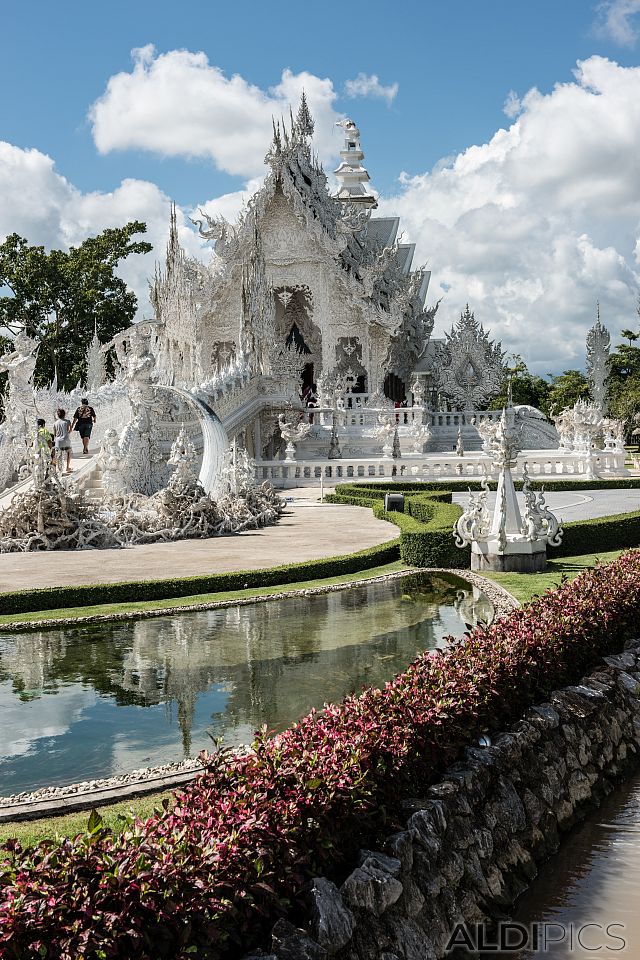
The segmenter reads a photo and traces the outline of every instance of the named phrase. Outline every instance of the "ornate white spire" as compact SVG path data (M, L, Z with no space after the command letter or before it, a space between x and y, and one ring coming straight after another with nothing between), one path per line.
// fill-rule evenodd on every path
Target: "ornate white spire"
M588 332L586 340L587 364L587 371L592 399L602 414L606 414L607 406L607 382L609 375L610 351L610 334L601 322L599 301L597 301L597 318L596 323Z
M340 186L337 195L338 199L360 204L369 208L377 208L376 198L367 186L370 177L366 169L362 164L364 157L360 144L360 132L353 120L349 119L343 119L336 124L342 127L345 135L344 146L340 153L341 163L334 172Z
M86 353L87 370L85 379L87 388L92 391L96 391L104 384L106 377L105 357L101 348L101 343L97 334L97 322L94 322L94 334Z

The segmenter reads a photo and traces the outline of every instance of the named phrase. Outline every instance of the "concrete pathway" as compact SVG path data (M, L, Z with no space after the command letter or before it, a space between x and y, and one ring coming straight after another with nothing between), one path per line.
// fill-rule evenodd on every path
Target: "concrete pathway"
M546 504L558 518L566 522L636 511L640 510L640 489L610 489L608 490L589 490L553 492L545 493ZM466 508L469 498L468 494L455 493L452 501ZM495 503L495 493L490 493L487 499L488 508L492 511ZM520 492L516 495L522 511L524 505L524 498Z
M287 491L287 509L277 525L233 536L136 546L125 549L8 554L0 555L0 592L63 585L75 585L156 579L261 568L345 554L383 543L396 538L399 532L395 525L376 519L368 508L318 503L309 490Z

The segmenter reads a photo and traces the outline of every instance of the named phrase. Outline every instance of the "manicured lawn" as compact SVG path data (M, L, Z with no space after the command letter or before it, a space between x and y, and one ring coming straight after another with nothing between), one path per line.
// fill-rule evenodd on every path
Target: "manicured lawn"
M594 566L598 560L603 563L607 563L618 558L625 551L619 550L549 560L547 572L536 574L501 573L483 573L489 578L493 579L507 590L523 604L529 602L533 596L542 594L546 589L558 586L563 577L571 580L586 568Z
M12 823L0 824L0 845L10 839L17 838L23 846L29 846L46 839L56 840L62 837L73 837L86 830L89 817L89 810L84 812L70 813L57 817ZM161 806L163 799L172 797L172 792L167 791L145 797L138 797L100 808L100 814L106 826L118 833L126 826L126 816L133 815L142 818L149 817L155 809Z
M410 568L400 560L388 564L336 577L239 590L179 597L157 600L115 603L38 611L19 614L9 614L0 616L0 629L3 623L22 622L49 619L79 619L110 614L162 609L204 603L245 599L254 596L264 596L276 593L286 593L298 590L352 582Z

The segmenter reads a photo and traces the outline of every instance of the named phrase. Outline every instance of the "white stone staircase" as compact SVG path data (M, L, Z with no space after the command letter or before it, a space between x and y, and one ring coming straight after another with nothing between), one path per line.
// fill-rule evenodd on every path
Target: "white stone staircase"
M82 479L81 485L88 499L92 501L101 501L103 496L103 487L102 472L100 466L94 462L93 467Z

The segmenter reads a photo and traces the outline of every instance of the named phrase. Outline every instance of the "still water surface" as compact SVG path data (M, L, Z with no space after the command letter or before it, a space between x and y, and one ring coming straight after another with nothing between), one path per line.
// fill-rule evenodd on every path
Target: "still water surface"
M223 737L226 745L252 742L253 732L265 722L270 729L281 729L307 713L366 685L380 685L406 667L418 652L441 645L445 636L462 634L466 624L489 619L493 610L484 596L456 577L418 575L312 597L292 597L284 600L131 622L94 625L34 633L0 635L0 795L103 777L194 755L211 744L210 735Z
M538 876L520 900L514 919L527 925L534 924L550 925L547 929L549 940L557 940L547 950L527 951L502 956L515 957L519 960L616 960L640 960L640 773L608 797L599 808L569 834L557 855L540 868Z

